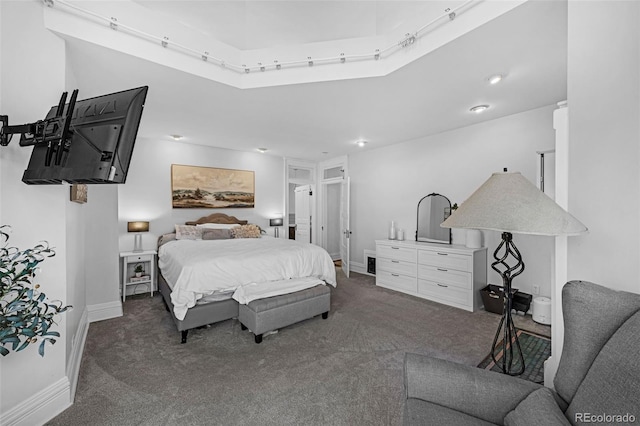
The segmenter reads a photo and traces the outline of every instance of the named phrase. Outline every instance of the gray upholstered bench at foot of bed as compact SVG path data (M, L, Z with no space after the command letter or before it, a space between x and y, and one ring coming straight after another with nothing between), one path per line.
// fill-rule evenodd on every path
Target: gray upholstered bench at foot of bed
M199 328L218 322L238 317L238 302L232 299L228 299L220 301L203 304L198 304L188 310L183 320L178 320L175 316L171 299L171 289L160 272L158 275L158 289L162 295L166 310L170 312L177 329L181 332L181 343L186 344L188 333L190 329Z
M330 288L325 285L319 285L311 288L292 293L255 300L245 305L240 305L238 318L241 323L243 329L247 328L255 334L255 343L260 343L264 333L282 328L313 317L322 314L323 319L327 319L330 308Z

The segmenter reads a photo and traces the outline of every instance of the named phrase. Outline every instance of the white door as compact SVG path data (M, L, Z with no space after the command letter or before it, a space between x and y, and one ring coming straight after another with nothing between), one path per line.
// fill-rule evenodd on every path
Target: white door
M323 197L323 204L321 219L323 222L321 228L322 235L321 242L322 247L327 251L333 260L339 260L341 257L340 252L342 231L341 230L341 211L342 185L342 180L336 182L322 185L323 193L318 193L319 197Z
M342 234L340 249L341 262L343 271L347 278L349 277L350 265L350 238L351 234L349 213L350 209L350 179L347 175L342 182L342 189L340 211L340 226Z
M303 185L295 188L295 223L296 227L295 234L295 239L299 241L311 242L311 200L312 192L311 185Z

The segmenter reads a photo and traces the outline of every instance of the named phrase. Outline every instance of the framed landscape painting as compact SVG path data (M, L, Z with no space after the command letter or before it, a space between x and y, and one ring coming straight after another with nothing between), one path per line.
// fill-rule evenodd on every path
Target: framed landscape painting
M172 208L254 208L255 189L254 172L251 171L181 165L173 164L171 168L172 182Z

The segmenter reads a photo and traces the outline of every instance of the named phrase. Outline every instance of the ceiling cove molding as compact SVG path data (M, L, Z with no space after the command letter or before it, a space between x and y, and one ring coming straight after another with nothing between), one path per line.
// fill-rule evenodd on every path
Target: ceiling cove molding
M45 27L66 39L77 39L238 88L242 89L383 76L389 74L497 17L530 0L489 1L481 0L469 0L456 8L428 22L399 41L387 36L367 37L249 50L240 50L196 32L189 28L160 15L150 17L148 10L131 1L105 2L71 2L63 0L43 0L44 19Z

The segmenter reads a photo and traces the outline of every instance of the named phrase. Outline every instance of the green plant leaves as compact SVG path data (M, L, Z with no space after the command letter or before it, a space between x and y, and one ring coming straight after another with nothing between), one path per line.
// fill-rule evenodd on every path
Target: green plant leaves
M38 352L43 357L46 343L55 344L56 340L51 337L60 337L60 333L50 330L54 320L55 316L68 310L72 306L65 306L59 301L49 301L44 293L39 290L39 285L33 285L32 280L36 274L38 265L47 258L55 255L54 250L45 242L41 242L31 249L21 250L15 247L6 247L9 237L9 226L0 226L0 244L5 244L0 250L0 355L5 356L11 352L5 346L16 352L23 350L31 343L36 343L41 337Z

